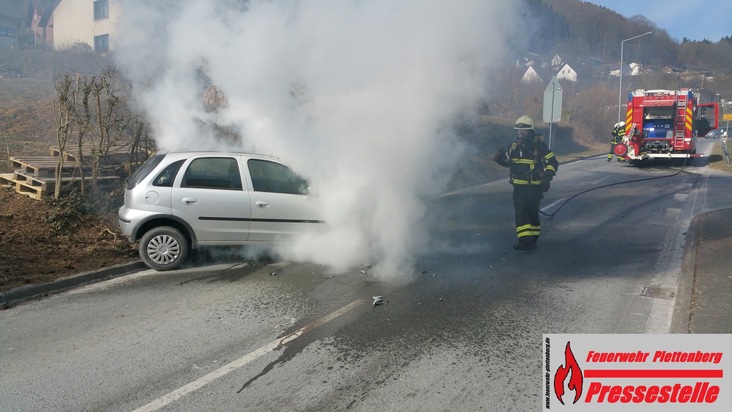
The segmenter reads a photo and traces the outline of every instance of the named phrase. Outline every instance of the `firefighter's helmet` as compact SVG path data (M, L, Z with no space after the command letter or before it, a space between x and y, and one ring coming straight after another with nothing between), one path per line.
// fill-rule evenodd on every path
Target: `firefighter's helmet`
M533 120L529 117L525 115L520 117L515 121L514 128L515 129L533 130L534 129Z
M614 125L614 128L623 128L625 127L625 123L626 122L622 121L617 123Z

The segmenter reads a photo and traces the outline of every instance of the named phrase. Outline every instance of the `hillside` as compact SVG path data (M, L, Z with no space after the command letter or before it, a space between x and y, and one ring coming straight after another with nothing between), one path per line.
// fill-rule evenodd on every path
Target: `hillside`
M666 30L657 26L652 20L653 16L636 16L627 18L607 8L578 0L527 0L529 5L536 13L541 12L541 20L555 23L542 23L543 36L553 40L537 42L531 46L538 46L540 52L551 52L576 53L576 57L587 56L598 58L606 62L620 62L620 41L651 30L653 33L651 41L641 41L629 44L625 51L625 58L637 60L645 65L660 66L668 65L676 67L708 71L712 73L732 75L732 26L730 26L730 36L715 42L709 41L688 41L684 39L672 39Z

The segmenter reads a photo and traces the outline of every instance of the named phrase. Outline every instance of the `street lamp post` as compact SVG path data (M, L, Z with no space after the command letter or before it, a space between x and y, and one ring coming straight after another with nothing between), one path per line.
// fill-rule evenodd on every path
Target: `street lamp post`
M632 40L654 33L650 31L643 34L632 37L621 41L620 65L620 69L619 76L620 77L619 84L618 109L618 122L622 121L621 116L622 94L623 67L623 62L624 42Z

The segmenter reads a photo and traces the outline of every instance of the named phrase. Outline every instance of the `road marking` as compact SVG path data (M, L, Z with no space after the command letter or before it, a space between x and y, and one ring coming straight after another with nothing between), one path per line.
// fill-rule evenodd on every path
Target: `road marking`
M184 396L241 367L255 360L269 352L276 350L306 333L345 314L366 302L366 300L357 300L303 327L292 333L282 337L214 371L135 410L134 412L149 412L156 411Z

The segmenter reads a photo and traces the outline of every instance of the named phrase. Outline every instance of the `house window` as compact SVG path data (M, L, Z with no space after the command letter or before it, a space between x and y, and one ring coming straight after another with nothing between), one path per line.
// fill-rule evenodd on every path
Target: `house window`
M4 26L0 26L0 36L14 38L16 38L16 29L13 27Z
M108 0L94 0L94 19L97 20L109 18L109 7Z
M105 35L95 36L94 39L94 48L95 52L100 53L105 53L109 51L109 36L110 35L106 34Z

